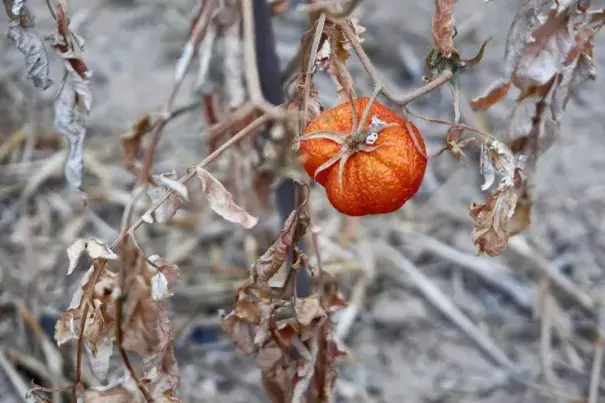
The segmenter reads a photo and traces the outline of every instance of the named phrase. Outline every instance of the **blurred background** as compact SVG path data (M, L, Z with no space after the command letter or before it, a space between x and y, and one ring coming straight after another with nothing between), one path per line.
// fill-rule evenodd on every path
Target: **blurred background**
M420 192L399 211L391 215L353 219L342 216L329 205L322 187L313 188L312 203L321 230L319 242L324 269L336 275L351 307L335 316L335 330L350 354L341 364L335 402L537 402L568 401L588 394L599 322L599 306L605 295L605 117L603 113L605 80L605 38L601 32L596 39L597 79L582 86L568 106L557 142L539 159L531 228L512 239L507 250L498 258L479 257L471 241L470 202L483 202L477 149L469 149L463 165L447 154L431 160ZM63 177L64 142L52 125L56 85L43 92L24 77L23 57L3 34L0 67L0 402L23 402L18 383L43 378L50 368L68 368L76 353L72 344L56 349L52 338L56 316L67 308L79 277L65 276L68 262L65 249L79 237L93 236L111 243L118 235L122 213L136 178L124 168L120 138L142 113L160 111L171 89L175 64L187 39L196 1L69 0L72 28L85 39L84 59L92 70L93 108L87 124L84 189L88 195L88 208L66 187ZM221 328L216 310L231 310L233 293L247 276L252 256L270 246L282 224L274 206L246 205L261 223L248 232L221 219L201 202L194 202L166 226L145 225L136 232L139 245L150 254L159 254L180 267L181 275L168 306L177 341L176 354L181 370L181 391L184 402L266 402L254 360L234 354L231 340ZM391 88L405 92L421 85L425 70L424 59L432 45L431 30L432 1L365 0L355 14L366 29L363 45ZM491 37L482 62L461 76L462 121L495 134L502 129L514 97L479 115L467 108L467 100L478 95L502 74L506 32L521 2L516 0L458 0L455 11L458 34L454 41L463 58L473 57L484 40ZM154 173L175 170L180 175L206 155L203 112L201 106L169 122L158 148ZM308 16L291 8L273 19L277 51L283 69L296 53ZM425 116L453 119L451 92L445 86L412 103L410 109ZM447 127L414 118L432 155L443 146ZM41 35L52 31L54 23L43 1L29 1ZM372 84L354 55L349 64L359 95L371 95ZM194 65L175 104L182 107L199 99ZM209 168L231 190L237 187L229 176L230 158L221 158ZM322 74L317 80L324 107L338 101L330 79ZM466 330L452 322L447 310L458 309L471 320ZM56 84L61 80L60 60L50 52L52 77ZM540 291L550 284L553 300L544 311ZM442 292L430 302L425 292L435 289ZM246 196L234 192L235 199L245 205ZM0 26L4 32L9 20L3 16ZM137 218L144 211L145 203L136 209ZM114 353L116 371L122 366Z

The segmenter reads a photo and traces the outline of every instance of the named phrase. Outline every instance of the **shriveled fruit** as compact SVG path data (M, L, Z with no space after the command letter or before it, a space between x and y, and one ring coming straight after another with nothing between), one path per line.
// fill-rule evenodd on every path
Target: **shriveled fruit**
M354 110L351 103L345 103L324 112L312 121L299 141L299 151L305 171L325 188L330 202L339 212L351 216L358 216L389 213L397 210L418 191L426 170L427 161L425 145L418 130L413 124L380 103L365 97L354 99ZM357 124L357 111L364 114L361 118L362 124Z

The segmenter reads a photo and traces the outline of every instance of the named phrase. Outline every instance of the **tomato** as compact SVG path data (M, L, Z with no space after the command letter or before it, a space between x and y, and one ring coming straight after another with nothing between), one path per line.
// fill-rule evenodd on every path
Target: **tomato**
M355 111L350 103L344 103L324 112L311 122L298 143L299 151L305 171L325 188L329 200L336 210L346 215L357 216L392 213L397 210L418 191L426 170L427 162L425 145L417 128L403 117L376 101L372 102L368 97L354 99ZM357 115L364 113L364 125L357 124Z

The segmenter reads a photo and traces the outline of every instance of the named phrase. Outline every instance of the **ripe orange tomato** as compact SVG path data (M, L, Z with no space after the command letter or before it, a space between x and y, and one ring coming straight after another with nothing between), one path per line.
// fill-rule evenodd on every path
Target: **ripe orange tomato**
M380 103L375 101L372 105L365 122L356 130L352 128L354 117L350 103L345 103L324 112L309 124L304 135L300 138L299 151L305 171L325 188L329 200L336 210L346 215L355 216L390 213L397 210L418 191L426 170L427 162L425 145L418 130L413 124ZM367 97L354 99L357 115L361 115L371 100Z

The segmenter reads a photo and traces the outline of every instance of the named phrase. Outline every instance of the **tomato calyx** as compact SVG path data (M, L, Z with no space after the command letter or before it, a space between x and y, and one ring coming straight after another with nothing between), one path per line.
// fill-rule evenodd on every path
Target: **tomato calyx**
M378 139L381 132L388 128L398 126L396 123L387 123L379 119L375 115L371 117L370 124L366 127L363 126L367 119L372 106L378 94L375 92L374 96L370 99L363 112L361 119L357 122L357 113L354 102L350 102L352 113L352 126L349 134L338 133L326 131L322 131L311 133L300 138L298 141L302 141L322 138L330 140L340 145L339 151L314 171L314 179L320 173L338 163L338 181L340 189L343 190L343 175L345 166L349 158L358 152L371 152L381 147L374 145Z

